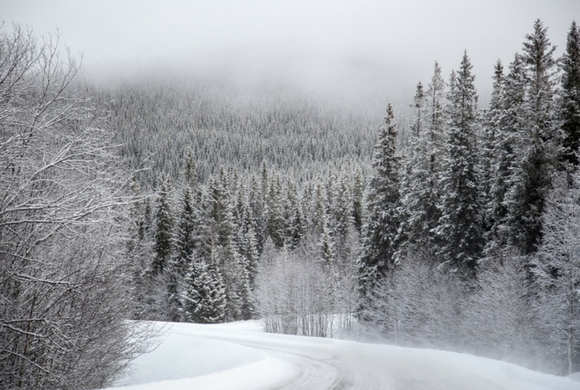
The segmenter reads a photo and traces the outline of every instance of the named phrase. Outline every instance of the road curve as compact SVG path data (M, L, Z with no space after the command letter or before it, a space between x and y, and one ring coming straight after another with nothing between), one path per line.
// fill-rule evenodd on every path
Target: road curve
M569 379L545 375L506 363L458 353L329 339L270 334L264 333L257 322L212 325L158 323L162 331L157 349L136 359L129 374L117 383L117 387L110 390L158 390L170 388L174 390L204 389L210 390L445 390L580 390L580 384Z
M339 340L256 333L254 337L248 337L246 332L213 332L205 336L257 349L292 366L295 375L284 383L271 388L271 390L423 390L536 390L580 390L580 385L570 380L541 374L502 362L449 352L398 347L376 344L369 344Z

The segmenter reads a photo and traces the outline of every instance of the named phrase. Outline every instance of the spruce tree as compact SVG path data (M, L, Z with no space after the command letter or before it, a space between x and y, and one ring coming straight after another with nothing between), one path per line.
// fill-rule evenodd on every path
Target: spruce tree
M441 69L437 62L434 64L434 72L431 81L425 94L425 103L427 106L427 117L428 124L427 128L430 154L429 155L431 165L430 172L440 172L442 163L441 156L444 149L444 143L446 135L446 121L445 112L447 103L446 98L447 91L446 84L442 76ZM436 184L437 177L433 177L433 181L429 184L434 188Z
M510 228L514 235L514 242L523 254L534 253L541 239L541 218L547 193L551 186L552 177L557 169L562 150L562 146L554 104L555 79L554 75L556 63L553 57L554 48L547 37L547 30L539 20L535 22L533 34L527 35L522 56L522 61L525 71L525 99L523 103L523 113L526 131L519 149L519 164L514 171L514 184L511 188L508 198L511 207L508 215Z
M526 214L521 209L524 205L519 195L525 182L522 178L523 170L521 163L530 138L527 132L527 121L525 111L526 87L526 77L521 55L516 54L514 60L509 67L509 73L505 76L499 96L499 112L491 118L490 126L497 126L493 149L495 156L491 181L488 211L491 224L487 247L488 251L508 245L518 247L519 235L523 230L524 222L521 218Z
M355 229L360 234L362 229L364 208L363 208L364 186L365 188L364 181L362 174L359 169L357 172L355 172L352 184L352 203L351 207L352 213L352 218Z
M283 192L281 180L279 175L275 175L270 183L267 201L267 213L268 217L267 222L267 234L272 240L276 246L280 248L285 245L286 238L286 234L285 230L286 226L286 221L284 217L284 205Z
M568 33L566 51L561 60L561 68L563 72L561 86L561 113L562 129L564 133L564 139L563 143L565 160L577 166L578 162L577 152L580 146L580 28L573 22Z
M151 269L154 275L161 274L169 263L172 250L173 218L170 203L170 187L168 179L162 176L159 190L158 190L155 209L155 217L154 250L154 254L151 266Z
M186 289L183 295L183 302L184 316L186 321L200 323L216 323L223 322L225 316L226 300L225 289L221 275L213 262L208 263L204 260L192 258L190 262L189 270L185 281Z
M192 196L192 192L190 186L185 186L182 190L181 197L179 203L180 210L173 243L175 250L173 265L181 274L187 273L187 262L191 257L195 249L195 232L198 226L196 205Z
M286 231L286 237L285 244L291 250L296 248L299 244L305 232L305 220L296 187L293 183L290 187L288 191L287 204L285 209Z
M482 182L481 186L482 204L485 208L484 217L484 229L487 234L494 224L494 218L492 210L494 202L492 189L496 172L496 164L497 152L495 148L497 143L496 141L499 131L499 125L503 111L501 101L505 84L505 77L503 71L503 65L499 59L494 67L493 85L491 97L488 108L484 113L482 131L480 138L479 159L480 161Z
M415 95L415 101L416 117L412 126L411 146L407 156L404 185L404 193L403 200L408 216L405 222L405 228L408 250L418 249L424 251L433 250L434 238L433 229L435 228L439 218L439 212L437 208L438 191L436 182L440 172L435 169L435 158L433 154L435 145L433 141L434 133L439 130L433 130L427 116L428 108L425 94L421 83L419 83Z
M479 179L477 172L476 128L477 124L477 98L472 71L472 66L466 52L464 54L459 71L452 74L450 85L449 103L449 132L446 148L446 152L441 180L442 195L439 206L441 217L436 231L441 242L440 254L443 260L464 277L471 277L475 275L475 269L483 244L482 217L482 209L479 197Z
M399 176L401 163L400 157L396 155L396 140L397 134L392 107L389 103L385 123L381 129L378 142L374 149L373 166L375 170L375 175L370 181L366 204L367 213L362 231L362 254L358 261L359 277L359 287L363 296L368 296L372 290L393 268L398 261L397 256L400 240L401 213L400 184Z

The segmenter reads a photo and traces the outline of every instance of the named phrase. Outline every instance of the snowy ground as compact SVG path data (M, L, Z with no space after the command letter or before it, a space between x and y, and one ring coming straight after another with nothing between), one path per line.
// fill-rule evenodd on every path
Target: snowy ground
M222 325L164 324L166 331L159 337L160 344L155 350L136 359L127 375L119 381L115 390L183 390L187 389L222 390L312 389L317 390L331 389L462 390L580 390L580 383L570 379L541 374L502 362L443 351L404 348L375 344L367 344L348 341L265 334L258 322L249 321Z

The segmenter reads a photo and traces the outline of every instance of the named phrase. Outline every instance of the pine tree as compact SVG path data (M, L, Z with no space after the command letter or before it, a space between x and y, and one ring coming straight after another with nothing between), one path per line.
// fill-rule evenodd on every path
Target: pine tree
M541 216L543 212L545 199L550 187L562 149L558 130L558 124L555 117L554 96L555 83L554 70L556 63L553 57L554 48L547 37L547 31L539 20L534 24L534 33L526 37L522 59L525 71L525 99L523 103L523 114L526 131L518 151L520 163L514 169L513 184L507 197L510 208L508 210L508 226L514 235L512 240L524 255L535 252L541 239Z
M464 53L460 68L456 74L452 73L449 98L450 103L448 111L449 119L449 133L447 143L447 148L441 180L442 196L439 207L441 215L437 229L438 237L442 243L440 254L443 260L465 277L474 277L476 264L481 251L483 242L482 219L482 209L479 197L479 178L477 174L477 154L475 133L477 124L477 98L472 71L472 66L466 53Z
M327 201L328 197L326 189L320 177L318 177L315 184L311 198L311 201L309 217L309 230L313 232L315 235L319 235L322 230L322 225L323 219L327 213L328 203Z
M562 77L561 108L562 129L564 133L564 139L563 143L565 160L575 165L578 165L578 158L576 154L580 146L580 28L573 22L568 33L566 51L561 60Z
M216 323L223 322L225 316L226 300L225 289L221 275L213 262L207 263L205 260L195 259L190 260L190 265L186 280L186 290L183 295L183 300L184 316L186 321L200 323Z
M446 122L445 112L447 103L446 100L446 84L442 76L441 69L437 62L434 64L434 72L431 81L425 94L426 95L425 102L427 104L428 124L428 137L430 152L430 161L431 163L430 172L440 172L442 163L441 156L444 149L444 143L446 135ZM434 181L431 183L432 187L436 187L436 181L437 177L433 177Z
M163 175L161 181L156 200L155 221L154 246L154 255L151 266L152 274L157 275L163 273L170 260L172 250L173 218L170 206L170 187L169 182Z
M327 215L324 215L322 223L322 230L319 241L320 255L323 264L329 269L335 270L335 267L337 258L335 240L334 241L333 231L331 231L329 219Z
M336 180L333 184L333 188L330 194L330 208L329 222L333 229L336 246L337 255L340 257L350 248L345 248L346 238L353 224L351 207L352 203L348 181L348 177L343 174L341 180Z
M296 186L292 184L288 191L287 205L285 209L285 218L287 226L286 229L286 246L291 250L296 248L299 244L305 232L305 221L299 198L297 192Z
M286 221L284 217L283 198L283 192L281 180L279 175L275 175L270 184L267 201L267 213L268 217L267 222L267 233L277 247L281 248L285 245L286 235L285 229L286 225Z
M362 229L363 221L363 211L364 184L364 180L362 174L359 169L355 174L353 179L352 188L352 218L354 226L358 233L360 234Z
M408 250L419 249L423 251L433 250L435 239L433 232L439 218L439 212L437 208L438 191L437 186L437 179L440 173L435 168L433 149L436 145L433 141L435 130L432 130L432 124L426 122L427 118L426 97L421 83L419 83L415 95L416 120L412 126L411 147L408 153L406 163L403 200L408 216L405 222L405 229L407 240L406 246Z
M400 241L401 207L399 174L400 168L400 157L396 155L396 140L397 134L392 107L389 103L385 123L380 132L378 143L374 148L373 166L376 172L369 185L366 208L367 212L362 235L362 254L358 261L360 290L363 296L367 296L376 285L394 266L398 261L396 256Z
M483 116L483 124L481 138L479 143L481 146L479 156L481 169L482 183L481 188L482 200L482 204L485 208L484 219L484 229L486 233L490 231L494 223L493 206L495 202L492 189L496 173L496 166L497 152L496 148L499 129L499 125L503 111L502 108L502 97L504 92L505 80L502 63L499 59L494 67L493 86L490 102L488 107Z
M517 247L523 222L520 218L525 214L520 209L523 205L519 196L523 182L521 176L523 172L521 163L525 149L525 145L529 144L529 137L526 132L527 128L527 122L524 105L526 96L526 77L521 55L516 54L514 60L510 65L510 71L504 79L499 95L499 109L497 121L494 112L489 126L496 126L496 134L493 149L495 156L491 181L488 211L491 224L487 247L487 251L505 246L507 244Z
M175 235L173 244L175 249L175 253L173 265L182 275L187 271L187 262L191 257L195 249L195 231L198 226L196 206L194 204L194 200L189 186L185 186L182 190L182 194L179 204L180 209L178 222L175 231Z

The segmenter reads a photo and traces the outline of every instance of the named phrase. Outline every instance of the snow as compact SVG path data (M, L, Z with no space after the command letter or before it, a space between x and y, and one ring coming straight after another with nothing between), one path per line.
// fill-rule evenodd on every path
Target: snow
M453 389L556 390L580 390L580 383L571 379L542 374L503 362L462 354L442 351L396 347L382 344L369 344L340 340L269 334L263 332L261 324L257 320L218 325L180 324L157 323L165 332L158 338L159 345L155 350L136 359L125 376L116 385L115 390L202 389L206 390L255 389L313 389L320 390L333 388L356 389Z

